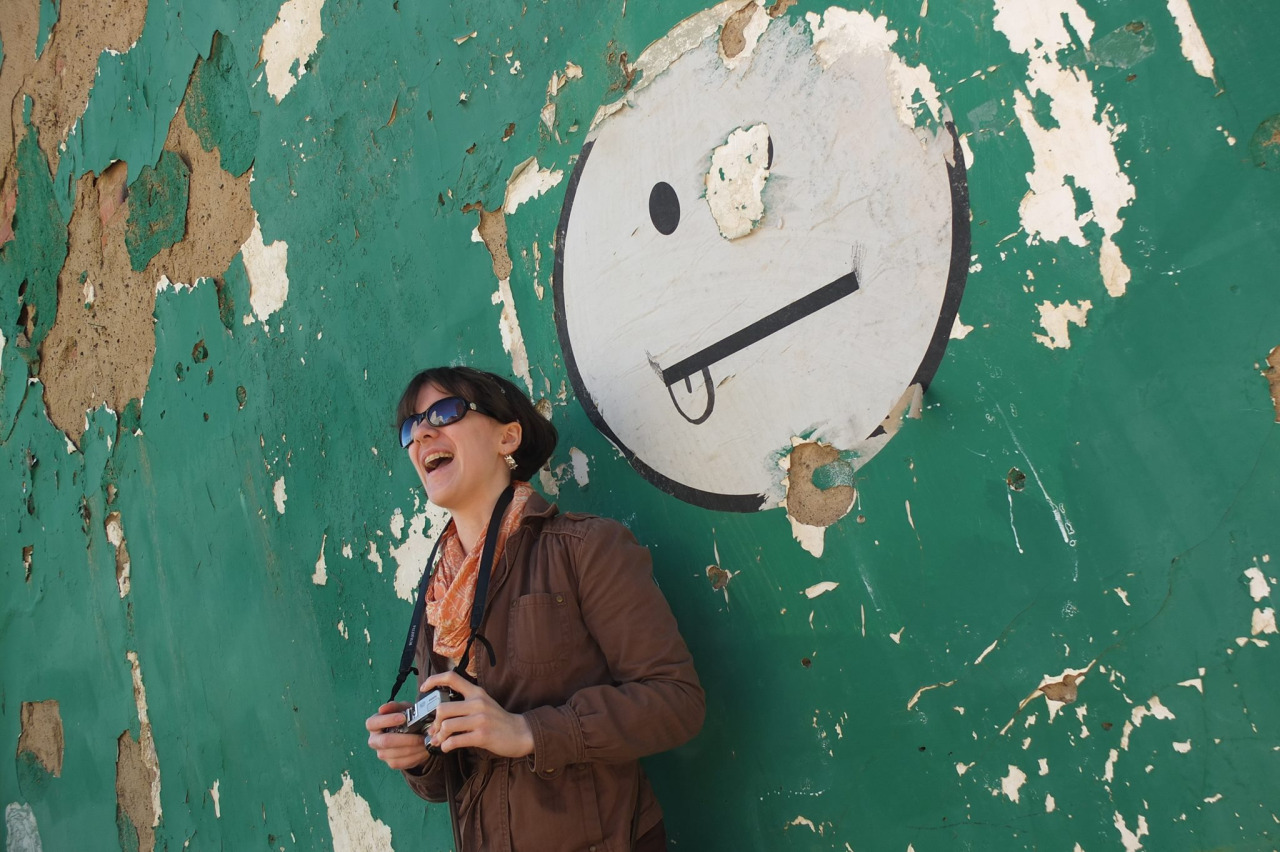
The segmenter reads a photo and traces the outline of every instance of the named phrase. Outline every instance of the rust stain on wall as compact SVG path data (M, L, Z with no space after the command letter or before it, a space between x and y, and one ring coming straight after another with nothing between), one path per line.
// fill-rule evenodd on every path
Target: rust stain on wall
M814 472L825 465L838 461L841 453L833 446L812 442L797 444L791 452L786 503L788 514L798 522L810 526L829 526L847 514L852 506L857 493L852 485L835 485L826 489L820 489L812 483Z
M1261 371L1269 383L1272 400L1276 413L1276 422L1280 424L1280 345L1271 350L1266 359L1267 368Z
M19 755L26 753L32 754L47 771L56 777L60 777L63 762L64 744L63 727L58 703L55 699L35 702L23 702L21 706L21 730L17 751Z
M127 52L141 35L147 8L147 0L100 0L96 2L63 2L59 8L59 18L38 60L36 56L40 3L7 3L0 19L0 39L4 46L4 64L0 74L0 104L8 105L13 135L0 133L0 198L5 198L14 184L15 150L22 136L24 96L32 97L31 124L37 129L39 143L53 171L57 171L61 144L86 107L102 51Z
M40 375L45 385L49 419L78 443L84 428L84 412L105 403L120 412L131 399L144 397L155 351L153 320L157 283L163 277L193 286L200 277L215 278L224 273L254 226L249 191L250 172L236 178L221 169L218 149L206 152L186 120L185 101L171 122L164 150L179 156L189 171L189 197L182 240L158 252L141 271L133 270L125 240L130 202L124 183L125 163L115 163L100 175L86 174L79 180L69 231L69 254L59 277L58 317L42 347Z

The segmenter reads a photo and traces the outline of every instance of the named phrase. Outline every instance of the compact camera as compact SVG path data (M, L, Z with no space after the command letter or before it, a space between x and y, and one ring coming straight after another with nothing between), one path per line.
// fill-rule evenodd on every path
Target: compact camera
M435 718L437 710L442 703L454 700L458 698L453 691L445 687L441 687L426 693L412 706L404 710L406 720L405 724L388 729L388 732L422 734Z

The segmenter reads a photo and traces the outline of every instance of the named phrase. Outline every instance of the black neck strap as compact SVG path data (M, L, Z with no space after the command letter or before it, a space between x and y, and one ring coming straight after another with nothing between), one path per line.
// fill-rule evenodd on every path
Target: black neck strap
M490 666L496 665L496 656L492 645L479 631L484 616L487 594L502 518L514 495L514 483L505 489L497 500L488 527L481 555L470 621L470 635L455 671L470 680L467 669L473 644L478 640L488 652ZM436 558L444 533L437 538L427 562L418 590L412 620L401 657L399 669L389 700L393 701L411 672L418 673L413 663L425 610L427 590L435 570Z

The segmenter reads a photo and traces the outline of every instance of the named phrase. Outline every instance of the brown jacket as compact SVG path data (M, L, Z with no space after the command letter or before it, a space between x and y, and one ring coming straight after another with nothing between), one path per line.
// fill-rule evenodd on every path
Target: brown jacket
M467 777L458 794L463 851L496 850L503 852L621 852L661 819L661 809L636 759L681 745L698 733L705 715L704 694L670 608L652 578L650 555L618 521L578 514L561 514L535 494L530 498L524 519L505 545L503 556L494 567L481 632L493 645L498 659L494 667L477 642L478 682L506 711L524 714L534 735L534 754L512 760L471 749L462 760ZM416 794L429 801L445 801L444 760L437 757L404 774ZM417 653L419 680L448 666L432 652L428 665L424 657L431 644L430 626L424 623Z

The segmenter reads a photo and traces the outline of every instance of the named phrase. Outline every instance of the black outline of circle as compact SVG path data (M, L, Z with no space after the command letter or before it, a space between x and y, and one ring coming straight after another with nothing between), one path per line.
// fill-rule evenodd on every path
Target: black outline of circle
M719 511L747 513L765 509L763 494L725 494L697 489L670 478L652 468L620 440L604 419L587 389L576 364L568 331L564 300L563 261L570 215L577 188L595 141L590 139L583 146L568 183L556 233L556 246L553 273L554 319L567 370L577 398L591 423L621 452L631 466L655 487L687 503ZM953 162L947 162L952 204L952 247L946 289L937 324L925 353L909 385L918 384L926 391L940 367L967 280L971 241L966 163L954 123L948 120L944 125L953 139ZM877 427L869 437L883 433L883 427Z

